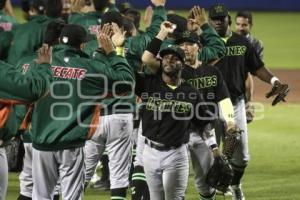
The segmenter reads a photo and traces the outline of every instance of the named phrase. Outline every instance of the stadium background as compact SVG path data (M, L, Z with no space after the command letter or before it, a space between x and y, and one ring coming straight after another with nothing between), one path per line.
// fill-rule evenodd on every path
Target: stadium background
M300 125L299 121L300 109L300 41L299 37L300 33L300 1L296 0L255 0L251 1L237 0L225 0L221 1L201 0L168 0L167 8L175 10L179 14L187 17L188 9L195 5L200 5L206 8L215 3L220 2L224 3L232 11L231 14L234 18L236 10L249 10L253 11L254 20L253 35L263 41L265 49L265 63L273 72L285 82L289 83L291 87L291 91L287 99L287 103L282 103L275 107L270 106L272 100L266 100L264 97L265 92L269 90L269 86L255 79L255 90L254 101L262 103L263 106L257 110L257 116L259 116L249 127L249 140L251 159L244 179L243 189L248 200L300 200L300 158L299 154L300 150ZM7 197L8 200L16 199L19 193L18 173L11 173L9 179L9 185ZM109 193L88 189L85 195L85 199L109 199ZM193 175L191 171L186 200L196 199L197 195L193 183ZM149 0L128 0L142 11L148 5ZM21 11L17 6L20 1L13 1L15 8L15 13L19 22L24 22ZM223 199L223 197L219 197L216 199ZM117 0L117 4L122 1ZM234 30L234 22L232 27Z

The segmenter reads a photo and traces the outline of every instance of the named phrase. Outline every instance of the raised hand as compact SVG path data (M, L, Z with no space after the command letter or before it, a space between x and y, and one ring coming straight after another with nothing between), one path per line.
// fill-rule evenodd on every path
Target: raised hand
M143 20L144 22L145 28L146 28L150 27L152 19L153 13L153 8L150 6L148 6L145 11L145 15Z
M187 23L187 29L192 32L197 32L199 35L201 31L200 27L205 23L207 23L207 19L205 13L205 11L202 7L202 9L198 6L194 6L190 11L189 17Z
M166 0L151 0L152 3L156 6L165 6Z
M97 35L97 39L98 43L101 47L105 53L107 55L113 52L114 50L115 52L115 49L109 36L102 33L100 33Z
M160 31L156 37L162 40L164 40L167 36L169 33L173 33L176 28L176 25L171 23L172 22L166 21L165 21L161 24L160 29Z
M205 9L198 6L194 6L192 9L192 13L194 17L195 21L200 27L204 24L207 23L207 17L206 19Z
M110 37L114 34L113 33L112 26L108 23L104 24L101 28L100 26L99 33L100 33L104 34Z
M71 6L71 12L81 12L81 10L85 5L85 0L72 0L70 1L71 5L70 8Z
M126 37L125 38L126 32L127 31L122 31L116 23L112 23L112 28L113 34L111 38L113 43L116 47L122 47L125 41Z
M38 64L42 64L46 63L51 64L52 60L52 47L49 47L48 44L43 44L43 45L38 51L38 58L34 61Z

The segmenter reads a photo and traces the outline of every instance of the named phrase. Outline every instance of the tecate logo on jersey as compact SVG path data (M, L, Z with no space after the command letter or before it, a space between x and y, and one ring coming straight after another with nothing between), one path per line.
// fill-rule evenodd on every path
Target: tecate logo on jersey
M84 78L86 74L87 70L86 69L78 68L67 67L57 66L52 66L53 76L58 78L71 79L76 79L80 80Z

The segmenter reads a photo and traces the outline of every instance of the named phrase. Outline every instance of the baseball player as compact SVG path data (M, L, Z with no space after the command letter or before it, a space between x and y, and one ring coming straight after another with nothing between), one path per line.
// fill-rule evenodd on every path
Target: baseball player
M42 65L36 68L38 69L33 73L34 78L24 77L15 67L4 62L0 61L0 102L0 112L1 116L0 125L0 176L0 199L5 200L6 193L8 182L8 171L7 160L4 146L8 143L13 136L12 134L16 133L18 127L18 123L16 122L16 118L13 107L14 104L26 104L26 102L32 102L36 100L45 94L49 88L51 79L52 79L51 71L48 65ZM47 57L47 53L49 52L47 48L42 48L39 54L38 63L44 63ZM7 87L7 85L13 86L13 90Z
M116 10L115 3L110 0L90 0L88 1L82 0L76 1L71 2L71 9L72 11L68 17L68 23L82 25L89 34L89 38L96 40L96 35L99 30L101 22L101 18L104 12ZM108 158L107 151L104 151L103 156L100 158L102 167L102 174L101 179L95 182L92 186L97 189L102 189L106 190L109 189L109 179ZM97 174L95 172L94 176ZM88 10L85 9L88 8Z
M209 121L198 120L196 116L206 116L207 106L201 106L202 99L197 90L193 88L188 84L180 81L181 72L185 58L184 53L178 46L173 46L159 52L162 59L162 65L161 72L156 75L147 75L143 77L137 77L136 93L140 96L144 104L143 109L141 113L143 134L146 137L143 155L143 162L151 199L184 199L188 178L188 157L186 144L189 138L188 130L190 127L191 121L195 121L194 125L202 129ZM194 98L189 98L189 95L195 95ZM190 115L192 112L197 113L196 115Z
M98 77L94 77L88 74L103 73L110 82L122 80L133 82L133 76L125 60L114 53L114 48L111 43L109 37L103 34L99 34L99 41L106 54L98 53L102 61L90 60L87 55L80 51L80 47L87 36L85 31L82 27L74 25L67 25L62 31L60 39L63 44L56 47L57 54L53 54L53 77L56 81L60 79L60 88L52 86L51 95L47 95L35 105L32 119L33 121L32 125L33 153L33 179L35 183L33 190L33 199L53 199L53 190L58 178L58 168L60 169L59 174L61 176L62 190L62 195L64 199L81 199L83 188L84 179L83 148L84 143L89 134L93 134L93 129L87 130L87 125L98 121L98 109L96 102L103 91L104 84L103 80ZM46 69L34 70L35 77L18 78L18 84L14 84L16 89L22 88L22 91L15 90L8 92L6 88L0 87L0 97L12 99L25 100L31 102L41 95L44 95L49 86L49 81L52 77L48 67L43 67ZM65 105L66 99L61 99L62 95L66 95L65 91L62 86L69 90L73 88L81 87L80 94L73 95L72 99L67 98L72 103L71 108L82 107L77 116L77 112L71 113L71 117L64 115L69 111L70 106L61 106L57 105L59 109L51 107L59 95L61 102ZM120 83L117 92L127 92L130 88L125 85ZM61 83L66 80L74 85L70 89L69 84L61 84ZM64 68L60 65L74 66L76 62L77 68L67 67ZM2 77L1 86L4 85L6 79ZM14 82L17 75L9 76ZM43 114L43 122L37 121ZM27 79L31 80L31 85L27 84ZM8 72L4 71L1 75L7 75ZM51 61L51 57L47 57L47 62ZM79 95L83 95L87 98L79 98ZM52 115L45 115L44 113L52 113ZM42 53L49 51L42 49ZM77 79L81 79L79 85ZM42 70L48 73L43 74ZM44 76L44 80L39 78ZM79 122L83 126L78 126ZM91 111L95 109L95 113ZM92 114L96 114L94 118Z
M68 17L68 23L82 25L89 34L89 38L96 40L96 35L99 30L101 22L101 18L104 12L116 10L115 3L110 0L97 0L87 1L82 0L76 1L71 2L71 7L72 13ZM109 179L108 158L107 151L105 151L100 159L102 167L102 174L101 179L95 182L92 186L97 189L102 189L106 190L109 189ZM88 6L89 10L85 11ZM97 174L95 172L94 176Z
M8 62L12 64L16 64L23 56L30 55L36 51L42 44L43 40L44 32L48 23L55 19L60 17L62 9L62 4L61 0L47 0L45 4L43 0L34 0L32 7L32 10L28 13L31 13L30 21L24 24L17 26L13 33L14 37L9 52L8 58Z
M218 105L219 105L227 125L228 129L233 128L234 124L234 119L233 117L234 113L232 104L230 100L228 90L221 74L218 69L213 66L200 64L202 63L197 60L198 56L198 53L202 46L197 35L192 32L184 32L175 42L185 51L186 59L185 65L182 74L182 78L200 91L204 98L205 102L212 103L210 107L212 113L219 113ZM195 181L196 187L200 195L201 200L215 200L215 189L206 184L205 180L208 172L213 163L213 156L220 156L217 148L217 144L214 136L214 132L210 131L211 132L203 131L206 139L205 141L197 132L193 131L190 134L189 149L195 175Z
M6 198L6 194L8 183L8 164L5 147L10 141L12 137L14 137L17 131L17 122L15 116L15 112L12 106L13 105L6 105L4 100L1 99L0 108L1 121L0 124L0 200L5 200ZM14 67L3 63L2 61L0 62L1 68L6 67Z
M256 38L251 35L251 30L253 26L253 22L252 13L248 11L238 11L235 18L236 22L236 33L237 33L246 37L254 47L255 50L259 56L262 61L263 59L263 53L264 49L262 41Z
M256 38L251 35L251 30L253 26L253 20L251 12L247 11L238 11L235 18L236 22L236 31L238 34L243 35L247 38L254 47L255 50L259 56L262 61L263 59L263 50L264 50L262 42ZM249 72L246 82L246 95L245 93L246 100L246 106L247 122L249 123L253 120L254 114L254 108L251 104L252 99L254 90L254 86L253 79L250 73Z
M105 106L103 106L101 123L96 135L91 139L97 142L88 141L86 145L86 152L88 152L86 158L86 182L88 182L93 174L100 154L101 155L103 151L103 147L106 146L107 148L109 159L111 198L125 198L127 189L129 184L129 172L131 165L131 153L132 147L131 138L133 130L133 114L135 111L135 103L136 99L134 93L130 93L126 98L116 98L107 100L103 102ZM137 35L130 35L126 39L124 44L126 51L122 52L125 54L126 59L135 73L141 69L141 57L148 44L155 36L159 30L160 23L166 19L166 13L164 8L165 0L161 0L152 2L155 6L151 25L145 33ZM102 23L114 24L117 29L123 28L123 20L119 12L107 12L102 17ZM87 44L86 52L93 52L95 49L95 41L92 41ZM118 118L120 123L115 123ZM94 149L99 149L96 153ZM115 149L119 149L121 151L115 151ZM99 147L92 147L96 145ZM110 137L113 140L109 140Z
M230 30L231 19L227 8L221 4L216 4L209 9L209 22L223 39L227 50L226 52L226 56L219 61L216 65L222 73L230 93L231 100L234 106L235 122L242 131L241 137L238 148L234 153L231 162L234 171L234 175L231 187L234 200L241 200L245 199L241 186L241 180L250 157L249 158L248 143L248 138L246 114L245 107L245 100L244 96L245 92L245 83L248 72L256 76L263 81L272 85L273 85L272 91L275 90L279 92L279 96L271 103L274 105L283 99L289 90L287 85L282 83L266 68L253 47L246 38L235 33ZM271 92L270 94L275 94Z
M212 27L210 27L204 17L205 13L202 13L200 8L195 7L190 11L195 14L190 16L187 22L187 29L194 31L198 33L202 32L201 37L203 38L205 45L202 50L199 54L199 57L203 63L207 63L219 58L225 53L224 46L222 41L220 41L219 37ZM135 172L133 176L138 182L137 186L134 187L135 193L136 199L140 199L142 195L147 196L147 184L145 181L143 168L141 154L144 144L138 141L143 141L141 134L138 134L139 139L138 137L137 153L135 165ZM175 22L177 26L173 33L168 33L166 38L165 32L159 33L156 38L161 37L158 35L165 35L160 39L157 40L158 44L162 39L162 45L153 45L161 48L159 49L163 49L167 46L175 42L175 35L172 39L170 36L182 33L186 28L179 25L185 23L182 18L179 18L175 15L170 15L170 19ZM144 63L152 65L151 69L152 73L156 73L159 68L159 64L154 66L151 60L154 60L154 63L156 63L156 58L152 56L155 55L159 52L154 52L154 54L148 54L146 50L142 58ZM175 31L179 26L180 30Z
M127 62L122 58L116 55L110 39L104 33L100 34L99 41L103 49L105 54L97 53L93 61L80 50L87 38L87 33L81 26L75 25L66 25L63 29L60 37L61 45L57 45L54 49L53 61L52 62L55 80L60 83L60 87L53 87L53 96L47 96L35 106L35 110L44 109L49 113L54 112L52 115L58 118L53 123L58 122L60 127L50 134L47 141L43 140L45 132L35 136L33 132L33 163L41 163L33 166L33 178L35 183L42 179L45 184L34 184L33 191L33 199L48 198L52 198L53 190L58 178L58 174L57 169L60 169L59 174L61 178L61 187L63 199L81 199L83 190L84 180L84 172L83 147L86 139L93 136L95 125L87 133L87 125L91 124L94 125L98 123L100 111L97 101L102 100L98 97L104 91L105 87L112 87L104 85L103 78L98 75L107 75L106 77L110 83L117 81L133 81L132 73L128 68ZM115 89L126 92L125 88L121 82L119 87ZM69 94L70 90L74 92L71 99L67 98L62 98ZM57 108L50 108L55 101L58 106ZM70 113L70 106L78 111ZM70 105L64 106L66 101L69 101ZM67 81L68 84L61 84L62 81ZM71 116L64 115L69 112ZM50 123L48 126L56 127ZM67 88L62 89L62 85ZM51 103L48 107L46 103ZM47 166L43 165L46 161ZM80 79L80 85L77 83Z
M27 107L23 105L16 105L15 108L17 116L25 123L21 125L20 129L23 129L23 132L22 136L24 144L25 154L23 161L23 167L22 171L19 176L20 186L20 194L17 200L27 200L32 198L33 181L32 178L32 140L30 132L29 123L25 124L26 118L24 121L24 116L30 115L33 107L33 105ZM44 38L44 43L50 46L54 46L52 45L58 44L58 40L62 29L65 24L63 20L54 20L48 24L46 30ZM24 57L18 62L16 67L26 76L30 76L31 71L35 68L32 69L33 63L37 57L37 53L32 54L34 55L29 55ZM60 188L59 183L56 187L54 199L59 199Z
M221 74L215 67L208 65L203 65L198 59L198 53L202 46L200 39L195 32L185 31L177 37L176 43L184 50L186 58L185 64L182 71L182 78L200 91L205 101L213 103L209 107L212 113L216 113L218 116L218 102L220 105L229 128L234 127L233 116L233 107L230 100L228 91ZM189 146L191 153L191 157L195 173L196 186L200 195L200 199L215 199L215 189L205 183L206 176L213 163L213 150L215 156L220 156L214 136L213 131L204 131L208 136L205 142L196 130L198 129L190 129L190 137ZM161 27L161 30L157 36L157 40L150 44L154 46L156 41L157 45L162 42L168 34L174 30L167 28L173 25L169 22L164 22ZM206 41L219 40L219 43L222 44L221 37L215 37L217 33L212 30L211 34L203 35L203 40ZM151 68L154 68L155 56L158 52L145 52L145 54L152 53L152 60L147 56L149 60L145 64L149 64ZM195 7L194 11L196 18L201 9ZM202 27L204 23L208 26L204 19L201 25ZM143 57L143 61L146 61L146 57ZM222 48L225 48L224 44Z

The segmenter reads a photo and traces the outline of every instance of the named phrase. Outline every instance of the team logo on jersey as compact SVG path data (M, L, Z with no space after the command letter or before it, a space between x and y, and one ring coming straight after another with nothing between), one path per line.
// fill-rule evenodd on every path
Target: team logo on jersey
M245 52L246 52L247 48L246 46L242 46L236 45L238 46L230 46L226 47L226 55L229 56L244 56Z
M22 69L22 74L26 74L27 70L28 71L30 64L23 64Z
M187 102L173 100L161 99L156 98L152 97L149 97L146 107L147 110L157 110L163 112L171 112L188 114L191 110L193 105L191 103Z
M53 76L58 78L69 79L76 79L80 80L84 78L86 74L87 70L86 69L78 68L67 67L57 66L52 66Z
M215 75L211 76L202 77L193 79L191 79L188 80L186 81L194 87L198 89L208 88L217 86L217 76Z
M11 31L12 29L13 24L8 22L4 23L5 22L1 23L0 24L0 28L1 26L4 30L5 31Z
M91 34L95 35L99 32L100 26L101 25L91 25L91 27L90 25L88 29L90 33Z

